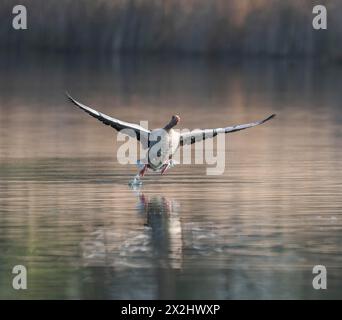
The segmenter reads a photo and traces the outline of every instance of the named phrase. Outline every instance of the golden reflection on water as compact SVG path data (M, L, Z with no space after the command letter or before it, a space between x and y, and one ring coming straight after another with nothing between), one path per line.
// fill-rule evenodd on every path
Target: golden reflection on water
M21 64L8 64L0 81L0 298L313 298L338 297L342 283L341 260L341 143L341 91L337 84L342 71L338 69L287 64L246 65L216 64L202 62L131 62L114 60L103 64L86 61L31 61ZM126 185L136 172L135 166L121 166L116 160L116 133L68 104L63 95L66 89L80 100L106 113L127 121L149 120L152 128L161 126L175 113L181 114L183 128L216 127L256 120L274 112L278 114L277 118L264 126L230 135L226 138L226 170L222 176L206 176L204 165L175 166L166 176L148 175L140 189L132 190ZM27 265L29 272L29 291L16 293L10 286L11 267L16 264ZM312 267L317 264L326 264L329 276L329 289L325 294L312 290Z

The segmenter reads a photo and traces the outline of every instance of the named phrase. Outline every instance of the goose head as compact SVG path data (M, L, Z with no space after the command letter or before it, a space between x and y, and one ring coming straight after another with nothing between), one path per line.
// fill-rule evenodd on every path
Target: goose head
M170 121L164 128L164 129L168 131L169 130L171 129L178 124L180 120L180 116L176 115L173 115Z

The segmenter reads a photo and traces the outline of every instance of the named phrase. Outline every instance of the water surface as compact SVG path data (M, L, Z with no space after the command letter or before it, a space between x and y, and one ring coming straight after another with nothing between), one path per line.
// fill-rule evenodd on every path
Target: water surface
M172 298L205 299L341 298L342 273L341 236L342 225L341 158L342 154L341 109L342 92L339 86L342 68L326 65L312 65L299 62L254 62L247 63L211 62L199 60L70 58L6 57L1 60L0 97L0 298L131 299L158 299ZM226 137L226 167L223 176L206 176L206 165L187 165L175 167L164 176L148 174L141 189L133 190L126 185L138 170L132 165L119 165L116 158L116 132L70 105L63 96L66 89L81 101L106 113L127 121L149 120L150 127L161 127L175 112L182 116L181 126L185 128L218 127L257 120L276 112L277 118L260 127L232 134ZM28 268L28 290L19 292L12 289L12 267L18 263ZM312 267L319 264L325 265L328 271L328 290L315 291L312 287Z

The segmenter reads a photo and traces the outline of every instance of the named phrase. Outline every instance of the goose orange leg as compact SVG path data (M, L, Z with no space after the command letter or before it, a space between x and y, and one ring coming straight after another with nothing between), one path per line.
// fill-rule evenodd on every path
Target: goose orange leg
M161 175L163 175L168 168L170 167L170 163L168 163L164 165L161 171Z
M139 172L139 176L142 177L145 175L147 168L148 165L146 165L148 164L144 165L143 169Z

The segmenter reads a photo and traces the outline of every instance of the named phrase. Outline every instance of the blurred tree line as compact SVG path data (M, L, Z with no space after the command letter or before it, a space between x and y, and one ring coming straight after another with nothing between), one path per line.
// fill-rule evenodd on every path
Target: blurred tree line
M337 59L342 58L342 0L336 0L290 0L20 0L1 0L0 7L0 51L17 50L43 50L69 52L87 52L110 53L116 52L145 53L188 54L275 57L279 56L294 57L302 56L325 57ZM17 4L24 4L28 9L28 30L17 31L12 28L12 7ZM328 30L314 30L312 26L313 7L318 4L326 5L328 12Z

